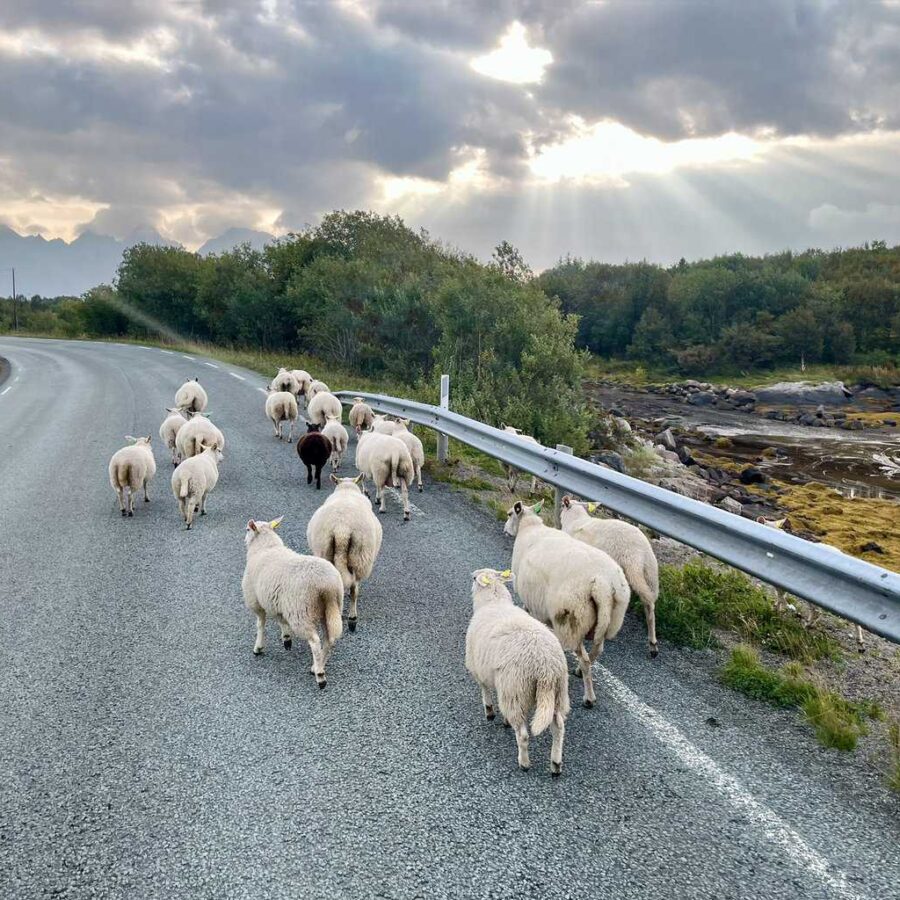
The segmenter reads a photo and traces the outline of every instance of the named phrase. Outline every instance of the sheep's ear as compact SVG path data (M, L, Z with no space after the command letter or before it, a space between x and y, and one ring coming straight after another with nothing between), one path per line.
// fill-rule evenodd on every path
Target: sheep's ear
M273 530L277 530L280 526L285 516L281 515L277 519L273 520L269 523Z
M517 515L521 515L523 508L521 501L516 501L513 508Z
M250 518L247 525L247 529L254 532L259 532L255 521Z
M148 434L146 437L148 444L152 442L152 438L151 434Z
M495 580L491 572L481 572L476 578L477 583L483 586L490 586Z
M339 479L332 473L330 476L331 481L336 485L340 484L340 479Z
M126 440L132 443L137 441L137 439L135 436L128 434L130 435L125 435L125 440Z
M353 479L354 483L358 485L363 481L364 475L365 474L361 473Z
M543 499L536 504L532 508L534 513L539 515L543 508Z
M513 573L508 569L500 572L500 578L507 583L511 583L513 580Z
M572 503L572 499L569 495L565 495L562 499L562 504L565 508L569 509Z

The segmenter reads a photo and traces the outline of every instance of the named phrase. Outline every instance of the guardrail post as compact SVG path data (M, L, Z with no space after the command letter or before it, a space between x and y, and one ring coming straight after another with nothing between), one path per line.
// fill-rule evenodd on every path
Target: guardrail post
M561 518L562 498L564 494L559 487L554 487L554 519L555 527L561 528ZM573 448L567 445L557 443L556 448L557 451L569 454L573 454Z
M449 440L446 434L437 433L437 458L440 463L446 464L448 457L448 448ZM449 374L442 374L440 382L440 408L445 409L449 409Z

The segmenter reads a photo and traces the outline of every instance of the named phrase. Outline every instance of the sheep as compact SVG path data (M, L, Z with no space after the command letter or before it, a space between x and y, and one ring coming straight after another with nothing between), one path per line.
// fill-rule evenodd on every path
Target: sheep
M283 440L282 430L284 420L290 423L288 443L292 443L295 424L299 415L297 400L295 394L288 391L277 391L268 393L265 404L266 415L273 424L274 434L279 440Z
M286 547L276 531L284 517L270 522L250 520L247 525L245 540L248 558L242 580L242 588L245 604L257 617L257 632L253 650L254 655L260 655L265 649L265 627L267 616L273 616L279 622L284 649L291 649L293 634L308 641L312 656L312 672L320 689L326 688L325 664L342 632L343 583L339 573L332 563L313 556L301 555ZM320 635L320 628L324 633L324 643Z
M175 438L177 454L182 461L202 452L201 444L205 442L215 446L220 450L224 452L225 440L221 431L203 415L195 415L179 429Z
M374 419L374 415L373 411L364 401L362 397L357 397L353 400L354 404L350 410L348 418L350 424L355 430L357 436L363 431L372 427Z
M208 403L208 397L203 387L199 384L199 380L196 377L194 380L185 382L177 391L175 397L175 406L182 410L189 411L196 413L201 413L206 410Z
M503 466L507 480L507 486L510 493L515 493L519 477L521 473L510 465L504 463ZM512 426L501 424L501 430L519 438L523 441L540 446L539 442L532 436L523 433L518 429ZM536 494L538 479L532 474L531 479L530 494Z
M401 419L396 423L398 427L393 431L393 436L403 441L410 453L414 468L418 491L423 492L422 471L425 462L424 449L421 440L408 430L410 419Z
M313 554L334 564L341 576L344 589L350 592L348 627L350 632L355 632L357 624L359 587L371 574L382 543L382 525L372 511L371 504L358 487L362 477L338 479L333 473L330 478L335 485L335 490L312 516L307 529L307 542Z
M176 436L181 427L188 421L192 414L177 407L165 409L168 414L161 424L159 431L160 437L163 443L172 453L172 465L177 465L180 460L176 450Z
M297 453L307 470L307 485L313 481L313 469L315 469L316 488L321 490L321 473L323 468L328 461L333 451L332 445L329 439L320 433L320 426L310 422L308 426L308 432L297 441Z
M356 454L356 467L363 476L362 482L367 497L369 492L365 488L366 478L372 478L376 489L376 500L379 504L379 513L385 513L384 487L389 483L396 486L399 480L404 511L403 520L407 522L410 518L410 509L408 495L408 486L414 475L413 463L405 444L397 438L373 431L362 432L358 440Z
M308 402L312 401L318 393L330 393L330 389L327 384L321 381L312 379L307 390L307 398Z
M289 392L297 396L300 387L293 373L284 367L280 367L276 375L271 382L268 389L272 392Z
M373 422L371 427L374 432L385 434L392 435L402 427L399 422L394 419L390 418L385 414L374 414L373 418Z
M539 515L542 501L532 507L517 501L509 511L504 531L515 538L512 559L512 568L517 592L530 613L553 629L563 648L575 653L584 683L584 707L592 708L596 700L590 667L602 651L605 640L614 638L621 628L630 597L628 583L620 566L606 553L556 529L545 526ZM590 654L585 649L584 640L594 638Z
M342 417L342 405L339 399L327 391L317 393L307 404L307 417L310 422L322 426L326 424L326 418L330 416L336 418L339 423Z
M783 588L776 587L776 597L775 606L776 610L782 613L789 609L798 615L805 628L809 629L818 622L821 615L821 608L811 603L807 607L807 611L805 615L797 611L796 606L787 600L788 594ZM790 525L786 517L779 520L769 520L759 515L755 521L761 524L791 533ZM866 649L863 628L855 623L855 638L858 653L864 654ZM844 551L822 541L818 546L840 553Z
M659 592L659 576L658 563L649 540L639 528L626 522L614 519L598 519L591 516L593 503L586 506L567 495L562 498L561 515L561 526L565 533L605 552L621 567L632 591L642 600L646 620L650 657L658 656L658 647L655 623L655 606Z
M199 511L201 516L206 515L205 505L208 494L215 488L219 477L218 465L224 458L222 453L215 445L203 443L201 452L182 461L172 474L171 483L173 494L179 505L181 515L186 524L186 531L191 529L195 513Z
M333 470L337 470L341 465L344 453L346 452L349 441L349 435L346 428L341 424L339 419L327 414L325 426L322 429L321 433L330 440L332 447L331 464Z
M531 733L534 737L550 726L552 737L550 769L552 777L561 775L565 720L570 710L567 663L562 647L551 630L514 604L510 593L504 583L512 574L491 569L480 569L473 573L472 589L473 614L466 633L465 666L481 689L485 717L489 722L495 718L492 693L496 692L499 708L508 726L513 728L517 742L519 766L525 771L530 767L527 718L532 709Z
M307 371L300 369L291 370L291 374L297 383L298 387L297 396L308 396L308 389L313 379Z
M134 495L139 488L143 488L145 502L149 503L148 486L157 471L151 445L151 436L137 437L126 435L125 439L131 442L131 445L120 449L113 454L108 467L108 471L110 483L117 495L121 516L134 517Z

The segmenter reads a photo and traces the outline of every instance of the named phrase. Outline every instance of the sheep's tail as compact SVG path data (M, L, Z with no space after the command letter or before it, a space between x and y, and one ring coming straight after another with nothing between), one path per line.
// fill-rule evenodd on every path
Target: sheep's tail
M345 541L341 541L332 533L330 548L330 560L337 569L341 576L344 590L349 590L353 582L353 576L350 564L352 543L352 534L348 534Z
M591 597L594 601L597 611L597 624L595 628L595 636L599 638L613 639L621 629L630 599L630 589L623 573L620 573L620 577L612 581L601 575L596 575L592 581Z
M408 487L414 479L415 471L413 466L407 464L407 457L396 457L392 459L392 470L391 474L394 487L399 487L399 481L405 481Z
M188 479L182 478L180 483L179 490L179 499L186 499L189 494L189 484Z
M557 688L555 681L542 678L537 681L535 695L536 707L531 723L531 735L539 735L549 727L552 722L556 712Z
M332 645L340 638L343 630L342 616L343 594L336 597L332 591L323 593L323 598L325 625L325 629L328 643Z
M121 488L130 487L131 484L132 468L131 464L126 462L121 464L116 467L116 484Z

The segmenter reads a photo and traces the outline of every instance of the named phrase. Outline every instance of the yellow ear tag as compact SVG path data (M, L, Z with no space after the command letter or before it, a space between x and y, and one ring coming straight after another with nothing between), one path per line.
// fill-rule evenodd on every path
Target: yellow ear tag
M281 520L274 520L269 523L273 530L277 530L279 528L281 524Z
M500 573L500 574L503 579L507 579L511 578L512 575L511 570L507 569Z
M480 585L485 586L490 586L493 580L488 573L482 573L477 577L477 581Z
M595 503L588 503L587 506L587 511L591 514L595 512L597 508L597 504Z

